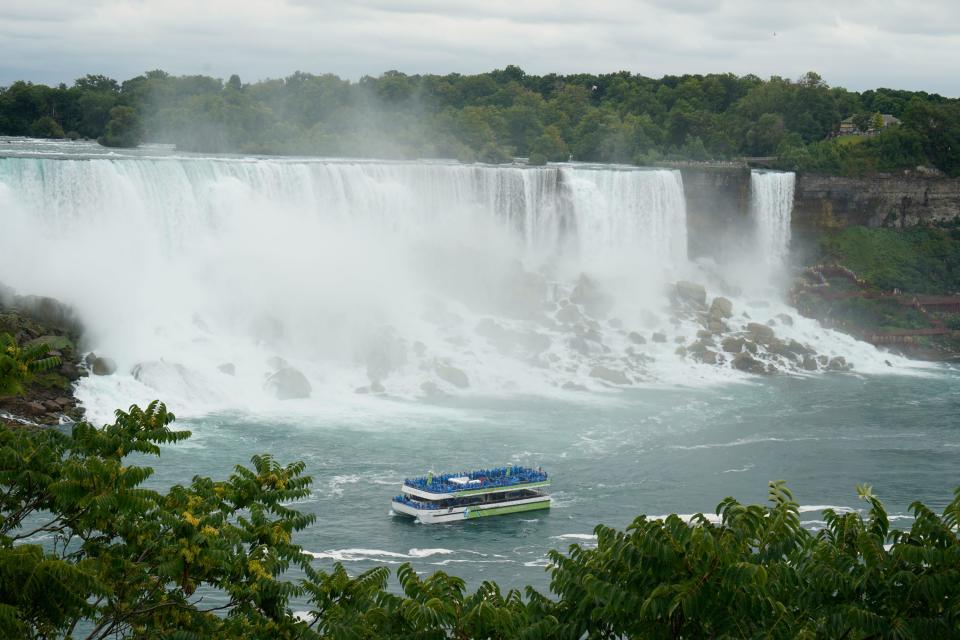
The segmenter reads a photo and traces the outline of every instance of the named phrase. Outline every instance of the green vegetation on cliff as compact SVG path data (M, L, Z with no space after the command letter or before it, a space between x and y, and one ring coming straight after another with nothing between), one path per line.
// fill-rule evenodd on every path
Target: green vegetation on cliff
M303 462L283 465L263 454L222 481L199 476L163 491L145 487L153 470L132 463L128 455L159 455L162 447L186 440L190 432L172 430L173 415L157 402L117 413L115 423L98 428L81 421L69 430L0 429L0 636L11 638L436 638L799 638L960 638L960 488L940 515L918 502L910 506L915 519L908 530L893 530L883 506L867 486L857 488L867 513L825 511L825 528L815 533L802 528L798 505L782 483L770 484L770 506L744 505L729 497L717 507L718 523L699 515L688 522L675 515L657 521L640 516L624 532L598 525L595 546L572 545L567 552L551 551L551 597L530 589L504 591L487 581L471 594L461 579L441 572L420 576L407 564L398 568L399 593L390 583L386 567L351 575L339 564L322 571L293 539L315 519L289 506L311 493Z
M780 155L780 167L837 174L855 175L932 165L952 175L960 173L960 103L934 94L883 89L858 93L827 85L812 71L798 80L726 74L667 76L657 79L627 73L530 76L515 65L503 69L477 75L408 75L395 71L353 82L328 74L295 73L289 77L244 84L236 74L226 81L203 76L174 77L158 70L121 82L91 74L68 86L49 87L20 81L0 90L0 134L98 138L106 144L128 146L140 140L173 143L183 150L396 157L448 157L495 162L526 155L536 164L569 159L647 164L666 159L700 160ZM892 114L903 122L849 144L850 139L827 139L848 116L872 131L880 112Z
M903 229L858 227L848 228L835 234L824 236L821 240L824 255L827 260L838 262L851 269L871 287L887 291L897 289L911 293L942 294L960 294L960 227L943 228L920 226Z

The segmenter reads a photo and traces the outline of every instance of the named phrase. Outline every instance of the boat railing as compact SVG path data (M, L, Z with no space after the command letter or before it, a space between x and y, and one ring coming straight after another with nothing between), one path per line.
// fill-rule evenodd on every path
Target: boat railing
M425 509L432 510L441 508L438 504L434 503L418 501L410 498L403 494L393 497L394 502L401 503L416 509Z
M521 467L500 467L491 469L476 470L467 472L432 475L404 479L404 485L433 493L455 493L470 490L503 487L546 481L549 475L540 469L536 469ZM468 483L454 483L451 479L467 478Z

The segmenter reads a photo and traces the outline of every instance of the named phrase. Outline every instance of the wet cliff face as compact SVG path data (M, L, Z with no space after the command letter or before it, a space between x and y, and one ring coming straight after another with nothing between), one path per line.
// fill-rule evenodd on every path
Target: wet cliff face
M687 210L688 250L690 257L713 257L719 261L743 249L746 244L754 239L753 223L750 216L751 200L750 169L744 168L685 168L681 169Z
M850 178L810 175L798 175L792 220L794 229L805 235L856 225L875 227L906 227L924 223L949 222L960 219L960 179L912 176L877 176L861 178Z

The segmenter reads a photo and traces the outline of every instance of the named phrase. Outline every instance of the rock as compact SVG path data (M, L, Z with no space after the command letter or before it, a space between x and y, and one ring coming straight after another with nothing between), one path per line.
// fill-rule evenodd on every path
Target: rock
M573 336L568 341L569 347L578 353L585 356L591 354L591 349L587 340L579 336Z
M809 371L817 371L818 367L816 359L810 355L804 355L802 363L802 368Z
M425 394L430 395L439 395L442 393L440 389L437 384L431 381L425 381L420 384L420 388Z
M58 397L53 401L61 408L73 405L74 401L70 398L63 396Z
M46 410L50 412L59 412L61 408L59 404L52 400L46 400L42 402L42 403Z
M754 340L763 344L772 340L775 338L775 334L772 328L766 325L752 322L747 324L747 331Z
M676 336L674 340L675 344L682 344L686 342L686 338L683 336Z
M230 376L235 376L236 372L236 366L232 363L224 363L216 367L220 372Z
M735 355L732 361L732 366L736 369L749 373L762 374L768 371L762 362L753 358L748 352L742 352Z
M293 367L286 366L268 376L264 386L274 394L277 399L281 400L309 398L312 392L312 386L302 372Z
M708 330L698 330L696 335L699 339L704 340L711 340L714 333Z
M39 344L44 344L51 352L55 351L64 352L72 352L74 348L73 342L68 338L64 336L52 335L46 335L31 340L26 343L27 346L33 346Z
M593 327L582 324L578 324L574 326L574 332L580 337L598 343L602 343L602 338L597 330Z
M588 391L587 387L573 382L569 381L564 383L561 388L565 390L580 391Z
M818 362L821 366L827 366L829 360L828 356L824 355L820 355L816 357Z
M28 415L35 416L39 416L43 415L47 412L47 408L42 403L38 402L28 402L23 405Z
M727 325L721 320L717 319L710 319L707 324L707 328L710 332L719 334L727 331L728 329Z
M417 356L422 357L425 355L427 348L423 342L419 341L415 341L412 346L412 350Z
M378 381L373 381L369 387L371 392L379 394L385 393L386 389L382 383Z
M353 391L357 394L361 394L362 395L369 394L371 390L369 386L362 386L357 388Z
M793 326L794 322L793 318L789 314L779 313L776 317L783 325L788 326Z
M664 343L668 340L665 334L661 332L654 332L652 335L652 341L656 343Z
M575 287L570 296L570 299L573 303L581 305L591 316L600 318L606 316L613 307L613 299L591 278L585 274L581 274Z
M83 362L88 368L92 367L97 358L96 353L90 352L84 357Z
M115 362L111 359L103 357L95 357L91 366L91 370L94 375L101 376L106 376L111 375L116 372L117 366Z
M838 356L836 357L830 358L827 365L827 369L831 371L849 371L852 367L848 364L843 356Z
M613 369L603 366L594 366L589 373L590 377L599 379L612 384L621 385L629 385L631 382L623 371Z
M715 365L718 363L718 355L715 351L707 350L700 354L699 358L704 364Z
M584 319L579 309L576 305L569 304L561 308L556 315L556 319L560 322L566 324L574 324L580 322Z
M469 379L465 372L451 365L442 363L436 363L434 369L437 375L444 381L456 387L461 389L469 387Z
M730 336L723 339L721 343L722 348L725 352L732 353L740 353L743 349L745 342L743 338Z
M706 290L702 285L687 281L680 281L675 284L675 296L677 300L683 302L697 306L702 307L706 305Z
M681 345L682 346L678 346L675 350L675 354L681 357L685 357L686 356L688 351L686 347Z
M638 332L632 331L627 336L629 340L635 344L646 344L647 340L640 334Z
M719 295L718 297L714 298L709 309L709 317L716 319L723 319L732 317L733 304L730 300Z
M84 374L73 364L67 361L64 361L60 368L60 372L69 382L74 382L80 379Z
M288 365L287 361L281 357L277 356L270 356L266 361L267 366L274 370L279 370L287 367Z

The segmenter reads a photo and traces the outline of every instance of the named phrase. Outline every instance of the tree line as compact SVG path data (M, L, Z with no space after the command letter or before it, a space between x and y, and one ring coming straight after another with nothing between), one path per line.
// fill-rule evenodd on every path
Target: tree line
M0 90L0 134L92 138L110 146L131 146L143 141L171 143L186 151L404 158L441 157L469 161L500 162L526 156L534 163L570 160L648 164L664 160L716 160L752 156L778 156L781 168L849 175L930 166L951 175L960 175L960 101L935 94L881 88L860 93L829 86L813 71L798 79L727 74L669 76L653 79L624 71L610 74L532 75L513 65L478 75L408 75L394 70L353 82L328 74L293 73L289 77L245 83L235 74L225 81L207 76L172 76L158 69L120 83L102 75L88 75L72 84L53 87L20 81ZM872 135L833 137L841 121L849 117ZM889 114L901 120L900 125L878 127L878 114Z
M260 454L222 481L200 476L162 491L147 486L153 468L133 463L190 437L190 432L171 429L175 416L157 402L117 412L114 423L98 427L82 421L67 428L16 428L0 425L0 636L5 638L296 639L497 639L666 638L960 638L960 487L941 514L915 501L910 529L895 530L882 503L867 485L857 487L865 512L825 510L823 529L815 533L802 526L797 502L781 481L769 484L769 505L744 505L729 497L717 506L717 522L699 514L687 522L674 514L663 519L636 518L625 530L596 526L596 543L550 552L550 595L529 588L504 590L491 581L470 592L462 579L440 571L421 576L408 563L397 568L395 586L384 566L352 575L339 562L324 570L296 542L294 536L316 520L291 506L312 492L303 462L284 464ZM22 349L6 334L0 337L0 393L19 393L36 373L56 364L42 348Z

